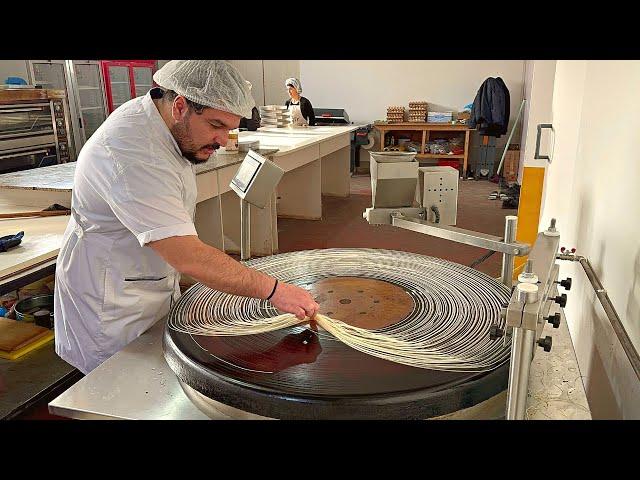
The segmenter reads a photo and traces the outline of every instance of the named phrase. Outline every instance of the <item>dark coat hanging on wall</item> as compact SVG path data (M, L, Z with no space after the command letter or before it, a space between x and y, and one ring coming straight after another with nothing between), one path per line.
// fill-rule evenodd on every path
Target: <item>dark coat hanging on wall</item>
M468 123L469 127L477 129L480 135L499 137L507 133L510 111L510 96L509 91L504 82L500 77L495 78L490 77L483 82L478 91L475 98Z

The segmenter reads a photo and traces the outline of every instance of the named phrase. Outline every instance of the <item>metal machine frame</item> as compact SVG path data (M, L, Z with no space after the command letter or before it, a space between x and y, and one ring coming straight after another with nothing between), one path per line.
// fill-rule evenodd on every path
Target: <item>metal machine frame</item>
M561 320L560 312L549 316L549 311L553 303L558 303L562 309L566 306L567 294L557 295L556 283L569 291L573 280L568 278L558 282L559 268L555 260L575 261L580 263L598 298L638 379L640 379L640 356L634 347L610 299L587 258L574 254L575 248L569 253L560 247L560 235L555 227L556 222L553 218L548 229L538 234L533 246L515 241L517 217L507 215L504 238L425 221L426 212L424 207L403 207L393 208L367 208L362 216L371 224L386 224L433 236L502 253L503 257L501 281L513 290L509 303L505 305L501 313L505 328L494 324L490 333L491 340L502 338L503 342L511 341L511 350L506 415L507 419L525 419L530 371L536 345L549 352L552 346L552 338L548 336L541 338L543 328L547 322L558 328ZM514 257L527 255L528 259L524 272L518 276L517 284L513 287Z
M552 344L551 337L539 338L547 320L558 328L560 319L559 313L551 317L547 316L552 303L559 303L563 308L566 303L566 295L552 297L556 282L570 288L570 279L558 282L559 267L555 264L560 238L553 219L549 229L539 234L533 246L515 241L517 216L506 216L504 238L450 226L445 226L424 220L425 209L404 207L383 209L369 208L362 214L371 224L386 224L440 238L499 252L503 254L501 281L513 291L509 303L505 305L501 314L506 324L505 332L495 324L489 337L493 340L503 337L503 342L512 340L506 414L506 419L525 419L525 414L530 370L536 344L549 352ZM519 275L517 285L513 287L514 257L529 255L525 272Z
M508 305L502 313L506 318L506 332L502 332L495 328L492 332L491 338L495 340L506 333L505 340L511 338L511 351L506 416L508 420L525 418L530 369L536 344L549 352L553 343L551 337L540 338L546 322L552 323L554 328L558 328L560 319L559 313L548 318L549 309L554 301L562 307L566 305L566 294L554 297L555 283L567 284L558 281L559 266L555 263L560 239L559 233L555 228L555 218L548 229L538 235L529 255L525 271L518 276L518 283L514 289Z
M507 419L524 419L530 369L536 343L549 352L551 348L551 337L539 338L546 320L558 328L560 319L558 314L551 318L547 317L551 303L555 301L563 307L566 303L566 295L552 297L556 282L569 289L571 284L570 279L562 282L557 282L559 268L555 263L560 239L553 219L550 228L538 234L533 246L516 241L517 216L505 216L504 237L499 237L426 220L429 206L421 199L418 203L422 206L410 206L401 200L411 197L413 186L407 181L394 183L387 181L383 188L389 191L378 192L380 197L387 201L383 204L375 206L376 192L373 185L375 175L372 170L372 207L366 209L362 216L371 224L386 224L420 233L501 253L503 257L500 281L512 292L510 301L502 307L500 324L492 326L490 333L491 341L503 337L503 342L512 340L506 414ZM517 284L514 288L514 257L529 255L524 273L518 276ZM385 176L389 179L411 179L408 171L392 170ZM389 205L395 201L397 205Z

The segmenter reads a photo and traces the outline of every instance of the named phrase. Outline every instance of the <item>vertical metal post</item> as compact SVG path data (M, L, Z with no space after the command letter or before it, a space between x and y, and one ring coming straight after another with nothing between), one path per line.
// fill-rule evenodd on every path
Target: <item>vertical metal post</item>
M531 361L534 349L535 331L525 329L521 327L513 327L508 389L506 420L521 420L525 418Z
M536 343L536 330L525 328L521 326L513 326L512 339L506 416L507 420L521 420L525 418L526 412L526 403L528 391L531 364ZM526 305L538 302L538 286L533 284L522 283L516 288L518 305L522 305L521 322L524 318Z
M514 258L514 255L504 253L503 256L502 272L501 277L502 282L509 288L511 288L513 284ZM509 243L515 243L517 226L517 216L505 216L505 227L504 242Z
M221 243L221 252L226 253L225 243L224 224L223 216L222 197L220 193L221 189L220 190L219 171L217 170L215 171L216 179L216 184L218 195L217 194L219 213L219 218L218 220L220 225Z
M241 199L241 244L241 260L247 260L251 257L250 234L250 204L243 199Z

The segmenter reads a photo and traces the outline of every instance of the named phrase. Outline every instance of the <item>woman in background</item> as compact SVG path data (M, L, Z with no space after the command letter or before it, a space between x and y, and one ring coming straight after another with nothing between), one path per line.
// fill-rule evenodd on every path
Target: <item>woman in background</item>
M310 101L306 98L301 96L302 90L301 84L297 78L290 78L285 81L285 85L289 94L290 99L285 102L285 105L291 113L293 125L298 126L308 125L313 126L315 125L315 115Z

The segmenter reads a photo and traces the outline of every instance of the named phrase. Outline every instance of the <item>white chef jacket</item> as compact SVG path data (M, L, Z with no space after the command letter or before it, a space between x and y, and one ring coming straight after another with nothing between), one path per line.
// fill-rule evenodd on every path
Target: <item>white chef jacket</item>
M135 98L114 111L85 144L78 157L72 195L72 215L64 235L57 262L54 298L55 350L60 357L86 374L144 332L168 313L171 303L179 297L178 273L152 249L145 245L149 242L175 236L197 235L194 220L197 190L194 165L182 156L175 140L159 113L149 93L143 97Z

